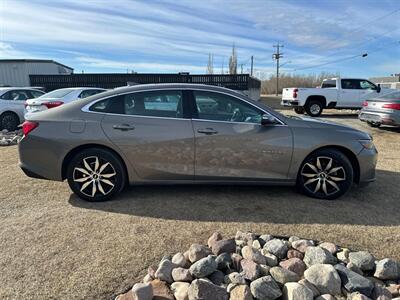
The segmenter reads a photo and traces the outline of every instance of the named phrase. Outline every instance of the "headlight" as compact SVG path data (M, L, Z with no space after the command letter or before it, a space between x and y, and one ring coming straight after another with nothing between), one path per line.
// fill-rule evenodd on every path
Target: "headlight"
M366 149L373 149L374 147L374 145L372 140L359 140L360 144Z

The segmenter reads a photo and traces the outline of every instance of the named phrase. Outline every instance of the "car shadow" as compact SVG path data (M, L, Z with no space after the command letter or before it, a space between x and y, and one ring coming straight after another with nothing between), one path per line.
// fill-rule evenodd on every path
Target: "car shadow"
M266 222L280 224L346 224L390 226L400 225L400 173L378 170L376 182L364 187L355 187L347 194L338 200L332 201L313 199L297 193L295 187L245 186L187 185L161 186L136 186L127 188L123 193L111 201L99 203L92 203L81 200L75 195L70 196L69 203L73 206L91 210L97 210L136 216L175 220L242 222Z

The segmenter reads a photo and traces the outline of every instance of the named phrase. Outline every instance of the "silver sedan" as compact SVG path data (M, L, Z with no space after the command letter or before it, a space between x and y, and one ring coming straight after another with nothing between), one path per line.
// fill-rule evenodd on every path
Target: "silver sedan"
M367 122L370 126L375 127L379 127L382 125L400 126L400 91L395 91L391 93L378 98L371 99L364 102L362 110L360 111L359 118L362 121Z
M67 180L73 192L87 201L101 201L109 199L122 191L127 184L185 184L201 183L297 185L300 191L309 196L324 199L334 199L346 193L354 183L365 184L375 180L377 153L371 138L368 134L349 127L307 118L285 116L258 102L252 100L240 93L225 88L191 84L160 84L156 85L141 85L112 90L58 107L31 115L23 125L24 137L19 145L20 167L30 177L61 181Z

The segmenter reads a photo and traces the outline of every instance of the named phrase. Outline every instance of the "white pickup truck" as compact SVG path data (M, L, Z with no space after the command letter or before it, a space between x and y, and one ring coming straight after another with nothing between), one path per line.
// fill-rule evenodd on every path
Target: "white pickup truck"
M320 115L324 109L329 109L333 108L338 109L361 109L363 102L367 99L375 98L390 92L394 90L388 89L381 89L380 84L377 85L365 79L345 78L333 78L324 80L319 88L283 88L281 105L286 106L293 107L297 114L303 114L305 112L312 117L316 117Z

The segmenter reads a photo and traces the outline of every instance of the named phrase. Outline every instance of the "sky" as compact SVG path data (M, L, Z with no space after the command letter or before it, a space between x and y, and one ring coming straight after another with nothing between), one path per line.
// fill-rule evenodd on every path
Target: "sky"
M338 73L342 76L364 77L385 76L400 72L400 0L390 0L299 0L295 1L275 0L254 1L218 0L161 1L153 0L144 1L126 0L0 0L0 59L23 58L52 59L74 68L76 73L107 72L171 73L186 72L201 74L206 72L209 54L213 55L214 73L227 72L229 59L234 44L237 50L240 74L242 64L244 73L250 72L250 57L254 56L254 75L260 78L266 78L275 72L276 63L272 58L277 43L284 45L281 72L296 74L316 74L321 72ZM365 52L368 56L362 57Z

